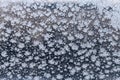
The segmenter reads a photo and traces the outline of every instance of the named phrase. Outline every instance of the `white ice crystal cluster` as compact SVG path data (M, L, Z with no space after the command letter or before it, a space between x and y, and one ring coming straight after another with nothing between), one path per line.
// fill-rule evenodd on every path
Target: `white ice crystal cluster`
M115 80L119 80L120 74L120 30L119 23L120 25L119 16L119 4L114 6L112 4L107 6L103 6L99 4L103 4L105 2L98 4L94 1L91 4L88 0L89 3L71 2L52 2L54 3L46 2L39 2L30 0L32 2L16 2L6 3L4 6L1 1L0 12L0 69L0 80L58 80L110 80L108 79Z

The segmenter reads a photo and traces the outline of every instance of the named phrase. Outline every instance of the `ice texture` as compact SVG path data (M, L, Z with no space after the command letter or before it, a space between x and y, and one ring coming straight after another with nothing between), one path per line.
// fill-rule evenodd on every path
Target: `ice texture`
M119 80L120 78L120 25L119 4L119 0L109 0L111 1L106 0L106 2L102 0L93 0L87 1L89 0L84 0L80 3L81 2L72 2L68 0L65 2L51 2L42 2L30 0L30 2L21 1L15 2L14 0L10 3L2 0L0 7L0 65L0 80ZM108 4L104 4L108 1Z

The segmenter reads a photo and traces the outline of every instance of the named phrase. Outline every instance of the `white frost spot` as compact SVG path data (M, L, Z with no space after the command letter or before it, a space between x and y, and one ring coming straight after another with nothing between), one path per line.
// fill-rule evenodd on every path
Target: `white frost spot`
M70 74L73 75L75 74L76 70L75 68L74 68L70 70Z
M78 34L80 33L76 34L75 33L75 37L79 39L83 39L84 38L83 34Z
M1 56L6 57L7 56L7 52L5 51L4 50L1 54Z
M51 76L52 75L48 73L44 73L44 75L46 78L50 78Z
M59 74L55 77L58 79L62 79L63 77L63 75Z
M114 80L120 80L120 77L119 77Z
M11 33L13 31L11 29L7 28L6 31L7 33Z
M19 43L18 46L20 48L24 48L26 46L22 43Z
M34 68L35 64L36 63L30 63L29 66L30 68Z
M116 64L120 64L120 59L114 59L114 61Z
M49 40L50 36L51 37L53 36L49 34L45 34L44 36L45 40Z
M78 50L79 47L77 47L79 46L73 43L70 43L69 46L74 50Z
M15 43L16 43L16 40L12 39L11 38L10 42Z
M25 54L27 56L31 54L29 51L26 51Z
M34 46L35 46L39 45L39 41L35 41L33 42Z
M26 63L22 63L22 67L27 67L27 64Z
M95 62L97 58L95 55L92 55L91 58L92 61Z
M19 37L20 35L21 37L21 33L20 32L16 32L15 35Z
M97 61L95 62L96 66L100 66L101 65L100 61Z
M68 40L74 40L74 37L71 35L69 35L68 38Z
M40 80L39 76L35 76L34 79L35 80Z
M27 36L26 35L25 40L29 41L31 39L29 38L31 37Z
M55 76L54 78L53 76L51 80L56 80Z
M76 53L79 55L85 54L84 53L88 50L80 50Z
M39 49L45 50L45 46L42 44L40 44L39 47Z
M53 59L48 61L50 64L54 64L55 62Z
M67 78L64 80L74 80L71 78Z

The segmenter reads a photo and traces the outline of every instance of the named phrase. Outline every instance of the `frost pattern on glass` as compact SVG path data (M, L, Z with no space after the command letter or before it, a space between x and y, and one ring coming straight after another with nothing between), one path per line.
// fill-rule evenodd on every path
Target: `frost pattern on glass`
M8 6L0 8L0 36L0 78L4 80L8 79L13 80L108 80L110 79L115 80L119 80L120 74L120 38L119 40L120 34L120 30L112 25L111 26L111 21L110 17L106 16L109 12L113 12L111 7L104 8L100 14L99 12L99 8L92 4L87 4L81 5L78 3L40 3L34 2L36 3L16 3L8 4Z

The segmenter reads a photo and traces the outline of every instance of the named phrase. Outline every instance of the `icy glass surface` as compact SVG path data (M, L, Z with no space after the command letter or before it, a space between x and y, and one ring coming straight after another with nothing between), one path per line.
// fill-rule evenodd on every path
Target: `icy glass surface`
M25 2L15 2L5 3L1 2L0 11L0 80L120 80L120 21L119 4L112 6L97 5L94 3L90 3L70 2L29 2L31 3Z

